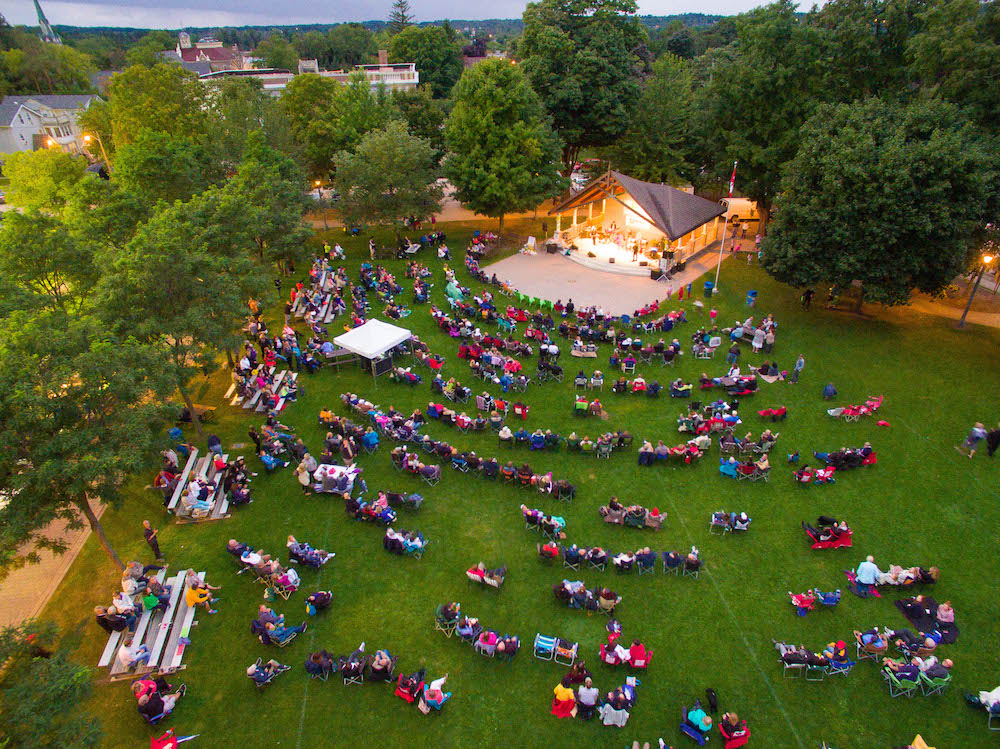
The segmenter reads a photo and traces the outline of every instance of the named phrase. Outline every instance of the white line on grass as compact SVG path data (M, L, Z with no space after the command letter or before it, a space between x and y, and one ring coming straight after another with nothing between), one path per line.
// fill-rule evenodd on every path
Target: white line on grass
M302 737L304 730L304 725L307 709L309 683L313 680L310 678L306 680L303 693L302 708L300 714L300 719L296 743L296 749L301 749L302 745ZM333 515L333 510L331 509L324 532L324 547L329 547L330 533L330 526ZM318 590L322 590L321 583L325 566L321 566L317 575L316 585ZM310 636L310 652L315 642L315 627Z
M724 606L731 621L738 631L745 646L775 702L779 708L788 726L798 745L802 749L806 746L797 731L786 708L776 692L770 680L761 665L744 631L736 618L732 608L712 575L704 570L711 581L713 588ZM679 520L684 532L688 537L688 541L694 546L694 540L683 518L678 511L674 499L669 499L675 517Z

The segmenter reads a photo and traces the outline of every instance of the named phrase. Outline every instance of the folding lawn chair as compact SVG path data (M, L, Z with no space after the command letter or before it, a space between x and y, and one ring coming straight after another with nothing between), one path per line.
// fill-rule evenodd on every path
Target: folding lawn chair
M936 694L942 694L946 688L950 683L950 676L933 678L928 677L925 672L921 672L919 680L919 685L924 696L928 696Z
M537 634L533 646L533 652L536 658L543 660L550 661L554 659L556 646L556 638Z
M889 684L890 692L890 697L895 697L904 696L908 698L912 698L913 694L917 692L919 685L918 681L903 680L898 678L895 674L887 669L884 672L886 680Z
M435 631L442 631L449 639L454 634L457 626L457 620L451 620L444 618L443 613L444 604L440 604L435 612L435 618L434 627Z

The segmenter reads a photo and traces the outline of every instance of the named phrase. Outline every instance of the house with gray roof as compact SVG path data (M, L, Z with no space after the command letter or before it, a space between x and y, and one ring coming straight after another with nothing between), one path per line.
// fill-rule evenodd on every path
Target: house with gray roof
M101 101L100 96L88 95L56 95L6 96L0 102L0 160L13 153L49 147L57 148L70 153L83 153L83 136L77 121L77 116L96 101Z

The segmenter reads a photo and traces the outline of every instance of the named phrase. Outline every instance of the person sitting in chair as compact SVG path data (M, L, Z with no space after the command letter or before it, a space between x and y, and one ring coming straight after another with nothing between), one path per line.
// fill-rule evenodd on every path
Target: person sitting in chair
M775 648L780 654L779 658L784 664L795 665L826 666L828 662L826 657L800 647L796 647L795 645L772 640Z
M685 569L690 572L694 572L700 570L702 563L699 556L699 552L696 547L693 546L690 552L686 555L684 563Z
M166 715L172 712L177 702L186 692L186 685L182 685L174 692L168 695L165 691L171 687L159 677L154 680L142 679L133 683L133 690L138 702L138 710L147 721L152 721L162 715Z
M381 649L376 652L372 659L370 666L373 677L388 680L383 677L390 676L393 665L392 657L387 650Z
M719 724L720 733L727 742L735 738L741 737L746 735L748 731L746 721L741 720L735 712L726 712L723 716Z
M696 701L694 707L686 712L685 719L685 724L701 734L703 737L707 737L712 727L712 719L702 708L700 701Z
M285 627L282 622L277 624L269 622L265 626L269 638L280 644L307 630L307 624L304 622L300 625L296 627Z
M290 667L282 664L272 659L265 663L259 658L256 662L247 668L246 673L258 686L265 684L276 675L284 671L289 670Z
M636 558L634 553L628 552L621 552L612 558L612 561L615 567L619 571L625 572L631 570Z
M319 550L312 549L308 543L301 543L297 541L293 535L289 535L286 543L289 553L291 559L295 559L309 566L316 567L321 566L334 557L334 553L327 552L321 549Z
M314 615L328 608L332 600L332 591L317 591L306 598L306 607L308 615Z

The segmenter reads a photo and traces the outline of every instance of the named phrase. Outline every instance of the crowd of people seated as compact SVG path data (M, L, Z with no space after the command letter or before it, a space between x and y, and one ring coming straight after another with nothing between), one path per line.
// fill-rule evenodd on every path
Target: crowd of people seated
M830 452L812 452L815 458L829 466L841 471L874 464L875 460L875 453L869 441L859 448L851 448L843 447L839 450Z
M600 586L593 589L588 589L583 581L571 581L565 579L553 586L553 592L556 599L564 603L571 608L584 609L590 611L602 611L608 614L614 613L616 606L623 600L616 592L607 587Z
M629 527L660 529L665 516L656 507L649 509L637 504L633 505L625 505L618 501L617 496L611 496L608 505L600 507L598 511L601 517L608 523L623 525Z
M598 717L604 725L621 727L625 726L630 716L630 712L636 701L636 687L639 682L633 677L628 677L623 684L603 694L594 684L594 675L587 669L585 660L577 660L553 690L554 697L550 713L558 717L588 720Z
M541 510L528 508L525 504L521 504L520 510L527 526L539 529L547 535L553 538L565 538L563 531L566 526L566 520L560 516L548 515Z
M295 569L281 565L280 561L263 552L235 539L231 539L227 542L226 550L237 559L240 566L239 574L250 572L259 581L266 585L271 590L285 594L289 594L297 590L300 585L301 581Z
M706 435L701 435L686 442L673 446L667 446L662 440L658 441L655 447L647 440L643 442L638 451L638 466L652 466L659 460L676 459L688 464L701 458L711 443L711 439Z
M186 693L186 685L182 684L176 689L166 681L163 675L149 674L134 681L131 688L136 699L138 712L150 723L154 723L173 711L177 703Z
M382 544L384 549L391 553L399 555L419 553L423 551L428 542L420 531L395 530L389 526L384 536Z
M130 561L126 565L121 577L121 591L115 593L109 606L96 606L94 610L96 623L109 634L116 632L135 632L139 617L145 610L166 609L171 593L171 586L161 584L152 573L162 570L166 566L144 565L137 561ZM134 652L128 651L129 660L141 658L140 643L136 643ZM134 647L129 641L128 648Z
M295 536L290 534L287 539L286 545L289 551L289 557L290 561L303 564L310 567L319 568L336 556L335 553L329 552L322 549L314 549L307 543L302 543L296 540Z
M751 458L741 462L734 457L720 458L720 475L737 479L763 480L768 481L771 467L767 453L763 453L755 460Z
M827 516L818 516L815 525L810 525L803 521L801 525L807 536L813 543L813 548L836 548L842 546L851 546L852 531L845 521L838 521L834 518Z

